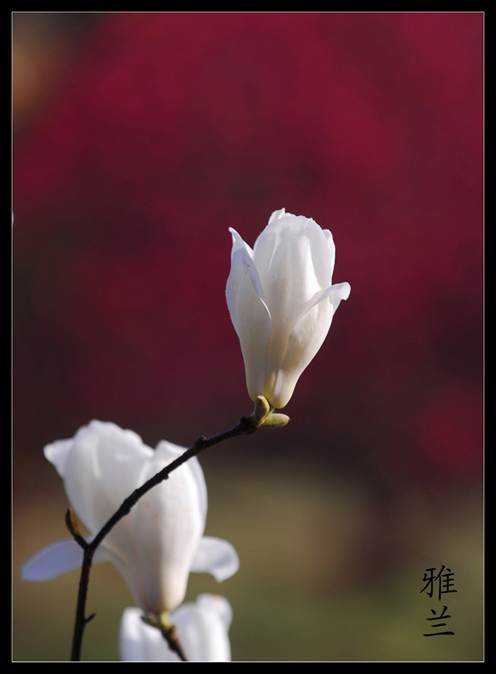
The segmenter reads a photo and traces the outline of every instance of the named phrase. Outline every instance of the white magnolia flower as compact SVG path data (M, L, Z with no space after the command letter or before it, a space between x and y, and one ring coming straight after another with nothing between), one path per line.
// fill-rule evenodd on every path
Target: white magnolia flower
M184 599L190 571L210 573L220 582L237 572L239 562L236 552L228 542L216 538L203 536L207 510L207 489L199 461L194 457L172 472L167 480L152 488L110 532L97 549L93 561L112 561L126 581L136 604L149 614L174 610ZM94 536L117 510L127 496L183 453L186 449L162 440L155 450L147 447L135 432L122 429L112 423L93 421L89 425L81 427L72 439L58 441L44 447L45 456L55 467L63 479L67 497L77 516ZM69 538L46 547L25 564L22 570L22 578L32 581L46 581L72 570L81 568L83 553L75 541Z
M185 603L170 614L170 622L175 626L177 636L188 661L210 662L217 661L227 662L231 660L231 654L228 633L232 620L232 611L229 602L223 597L211 594L200 594L195 603ZM166 641L158 629L143 622L141 618L143 614L139 608L129 608L124 611L120 627L119 641L120 659L124 661L180 661L179 655L171 651Z
M240 340L244 361L249 395L254 400L260 395L265 396L272 408L283 408L289 401L300 376L319 350L329 330L332 320L341 300L348 299L351 289L348 283L332 284L335 256L335 248L331 232L322 229L314 220L289 214L283 209L273 213L267 226L258 238L252 251L235 230L230 228L233 239L231 258L231 269L226 288L227 303L233 324Z

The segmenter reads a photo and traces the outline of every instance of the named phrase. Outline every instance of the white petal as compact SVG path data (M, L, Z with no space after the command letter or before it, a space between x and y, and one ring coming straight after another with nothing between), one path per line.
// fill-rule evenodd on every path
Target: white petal
M185 654L189 661L203 662L224 661L231 661L231 653L228 632L232 619L232 609L224 597L203 594L198 597L195 604L185 604L172 613L170 617L171 621L176 627L178 638L183 647Z
M225 597L216 594L206 593L198 595L196 602L197 606L207 608L217 615L227 633L231 626L233 618L233 613L231 605Z
M69 453L72 448L74 443L73 439L67 440L60 440L45 446L44 451L45 456L54 466L61 477L64 478L66 461Z
M45 449L45 454L49 460L57 460L61 464L63 456L64 486L70 503L79 518L92 534L96 534L117 509L125 498L134 491L146 462L153 456L153 450L145 446L139 436L132 431L124 430L112 423L94 421L80 428L72 440L50 445ZM72 447L68 447L68 442L72 442Z
M289 332L301 315L302 309L308 301L331 285L332 279L332 261L329 254L329 240L320 227L311 219L300 216L286 215L275 220L264 229L255 243L253 255L265 293L267 303L273 322L281 322Z
M328 255L330 271L330 277L331 279L334 271L335 261L335 246L332 234L329 230L323 230L323 233L327 241L328 249Z
M300 321L292 332L288 341L288 345L285 356L275 374L273 380L267 380L267 394L273 407L280 409L284 408L291 398L298 379L321 347L329 329L332 318L332 309L327 302L325 307L315 307ZM323 318L316 323L313 316L317 311Z
M342 299L347 299L351 290L348 282L335 285L323 292L321 296L301 318L294 327L289 337L286 353L278 369L274 378L270 394L272 406L282 409L289 401L300 376L319 351L329 331L334 314Z
M191 473L197 487L200 501L201 511L205 520L206 520L208 505L207 488L202 468L197 457L193 457L187 460L187 468ZM157 445L155 452L155 458L163 461L164 467L183 454L186 450L185 448L163 440ZM160 466L157 466L157 473L160 469Z
M42 549L26 562L21 569L21 579L33 582L42 582L54 579L64 574L72 571L81 569L83 558L83 552L81 547L72 539L65 539L51 544ZM104 550L98 547L93 558L94 563L105 561L109 561Z
M208 573L214 576L217 581L220 582L234 575L239 570L239 558L233 546L225 540L213 537L204 536L201 540L197 551L192 562L191 571L199 573Z
M330 289L329 296L331 299L333 307L333 315L335 314L339 305L342 300L347 300L350 295L351 291L351 287L349 283L344 282L337 284L333 285Z
M143 496L129 514L109 534L103 544L114 552L113 562L125 577L137 604L146 611L153 613L172 610L184 600L191 564L205 527L205 517L206 487L203 480L198 480L200 466L188 461L172 472L168 479L156 486ZM171 462L159 450L148 464L142 478L143 482L154 475Z
M257 270L251 256L251 249L246 245L235 231L231 230L233 237L233 250L231 268L226 287L226 297L229 310L232 321L239 338L244 361L248 391L254 401L258 395L263 394L263 387L266 358L269 346L271 327L271 319Z
M282 217L286 214L285 209L283 208L272 213L269 219L269 224L273 222L273 221Z
M231 269L226 288L226 297L232 320L236 330L238 330L239 323L243 321L243 315L240 310L245 310L239 299L239 294L248 291L246 290L254 291L256 297L266 310L270 314L257 268L253 260L253 254L250 248L233 228L228 229L232 233L233 244L231 256Z
M158 629L144 623L141 618L143 612L140 608L125 608L121 621L119 632L119 645L120 659L123 661L133 662L162 661L179 661L179 659L169 648L167 643Z
M329 329L332 317L332 309L312 311L312 321L306 320L304 332L300 329L295 337L294 333L295 327L313 306L321 302L331 284L333 261L332 253L333 243L331 233L325 233L313 220L300 216L284 215L273 220L265 229L257 240L254 249L254 259L259 269L272 318L271 339L266 362L263 393L273 407L279 408L286 405L291 396L298 377L320 347ZM307 355L307 338L312 341L308 346L312 353ZM315 319L319 320L321 325L315 326ZM299 338L304 334L305 340Z

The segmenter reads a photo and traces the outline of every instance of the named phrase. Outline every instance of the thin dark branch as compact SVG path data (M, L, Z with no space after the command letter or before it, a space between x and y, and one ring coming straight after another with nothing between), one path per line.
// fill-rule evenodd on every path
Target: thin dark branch
M249 417L242 417L236 426L224 432L209 438L201 437L196 440L194 444L179 457L154 476L125 499L120 507L89 544L76 531L73 524L68 524L69 529L84 552L80 578L74 630L71 657L72 662L80 660L83 635L86 624L93 616L87 618L85 614L90 572L95 551L106 536L120 520L130 512L132 508L144 494L167 478L171 472L202 451L227 439L252 433L256 431L258 427L253 415ZM185 659L180 646L176 651L181 659Z
M188 660L185 654L181 644L177 636L176 630L175 626L167 624L168 625L164 625L161 619L159 619L159 627L163 637L167 642L170 649L177 654L180 660L184 662Z
M170 649L177 654L181 661L187 661L187 658L177 637L173 638L166 638Z

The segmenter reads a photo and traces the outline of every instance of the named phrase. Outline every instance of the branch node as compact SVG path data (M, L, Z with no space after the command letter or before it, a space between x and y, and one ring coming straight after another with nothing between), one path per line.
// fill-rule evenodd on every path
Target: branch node
M74 539L83 550L87 549L88 545L84 538L80 535L77 520L74 511L70 508L68 508L65 514L65 522L68 529Z
M194 448L197 453L201 451L206 443L207 439L205 436L199 436L195 441L193 445Z
M243 435L254 433L258 427L254 425L252 417L242 416L240 420L239 425L240 430Z

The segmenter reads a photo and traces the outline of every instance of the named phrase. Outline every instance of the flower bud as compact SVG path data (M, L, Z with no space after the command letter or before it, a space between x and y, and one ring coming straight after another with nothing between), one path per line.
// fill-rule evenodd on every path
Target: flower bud
M235 230L230 228L233 240L231 256L231 269L226 288L226 298L232 322L240 340L245 367L247 386L250 397L255 401L258 396L264 396L272 408L283 408L289 401L300 376L319 350L329 330L332 320L341 300L348 299L351 289L348 283L332 284L335 256L335 248L331 232L323 229L312 219L288 214L283 209L273 213L267 226L258 238L252 251Z

